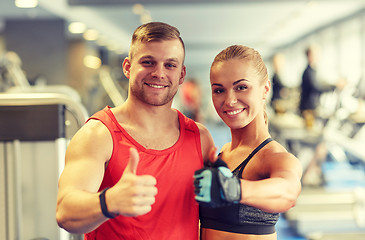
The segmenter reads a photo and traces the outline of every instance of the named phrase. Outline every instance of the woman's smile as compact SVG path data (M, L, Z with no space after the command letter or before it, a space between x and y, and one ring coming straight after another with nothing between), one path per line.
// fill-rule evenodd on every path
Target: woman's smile
M231 117L233 117L241 113L246 109L244 108L240 108L242 109L228 110L224 111L224 113Z

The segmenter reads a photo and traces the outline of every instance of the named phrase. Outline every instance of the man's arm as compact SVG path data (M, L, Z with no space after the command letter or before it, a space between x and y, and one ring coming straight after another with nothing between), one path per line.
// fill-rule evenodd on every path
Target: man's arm
M216 158L215 153L216 155L216 147L215 147L213 139L210 133L206 127L202 124L197 122L198 123L196 123L198 127L200 132L201 146L204 163L208 162L209 161L214 161Z
M77 233L83 233L93 229L108 219L102 215L100 207L98 190L103 178L105 165L111 154L113 145L111 136L106 127L101 122L90 120L75 135L70 142L66 152L65 167L59 179L59 186L57 200L56 218L59 226L70 232Z
M108 130L101 122L97 121L91 120L82 127L75 135L68 146L66 154L66 162L64 170L59 180L59 188L57 200L57 207L56 218L59 226L72 233L85 233L93 230L109 218L102 214L98 190L104 176L105 167L113 151L113 144L111 136ZM105 199L107 208L110 213L116 215L137 216L146 213L151 210L151 206L154 202L154 197L158 191L155 187L156 181L152 176L139 176L135 175L139 159L138 154L136 150L131 150L129 163L121 178L116 185L105 192Z

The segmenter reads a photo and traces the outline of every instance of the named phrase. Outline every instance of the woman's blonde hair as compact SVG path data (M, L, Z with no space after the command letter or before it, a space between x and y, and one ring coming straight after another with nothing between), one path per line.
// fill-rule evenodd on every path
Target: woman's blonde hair
M268 73L267 68L259 52L252 48L242 45L232 45L223 50L215 57L211 66L211 70L217 63L234 59L245 60L249 61L254 68L255 68L260 79L260 84L265 84L268 79ZM266 111L266 105L264 105L264 115L265 123L267 124L268 123L268 119Z
M268 73L267 68L259 52L252 48L242 45L232 45L221 51L215 58L213 62L211 67L213 67L216 63L225 61L233 59L242 59L250 61L254 67L255 67L257 72L260 77L261 83L266 83L264 82L268 80Z

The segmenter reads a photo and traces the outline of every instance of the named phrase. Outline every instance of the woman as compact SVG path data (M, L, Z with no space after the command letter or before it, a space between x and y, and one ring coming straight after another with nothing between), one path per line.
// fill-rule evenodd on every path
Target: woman
M233 203L228 206L212 208L201 203L200 209L201 229L201 240L227 240L256 240L277 239L275 225L281 212L285 212L295 205L296 200L301 190L301 182L302 169L299 160L294 156L286 151L284 147L271 139L268 129L267 116L265 112L265 102L269 95L270 83L265 65L259 53L250 47L235 45L225 49L216 56L212 64L210 74L213 104L218 114L231 130L232 141L224 145L219 155L233 174L233 178L237 178L240 186L240 195L237 203ZM195 176L197 192L197 197L202 187L201 183L202 179ZM220 188L224 188L224 184L220 184Z

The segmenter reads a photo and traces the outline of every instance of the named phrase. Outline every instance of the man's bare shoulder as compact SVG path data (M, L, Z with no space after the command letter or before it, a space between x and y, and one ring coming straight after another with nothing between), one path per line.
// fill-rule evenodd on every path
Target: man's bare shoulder
M197 122L196 123L196 124L199 130L201 137L207 138L205 137L211 138L211 135L207 127L201 123Z
M101 122L97 120L90 119L87 123L84 124L74 136L71 140L67 150L68 155L75 156L79 158L85 157L90 155L91 156L100 157L105 160L109 158L111 154L113 147L113 141L110 133L106 126Z
M210 156L211 152L215 150L215 146L214 141L207 127L200 123L196 122L197 125L200 133L201 142L202 150L203 157L204 161L208 161L208 160Z
M110 136L109 130L107 128L101 121L95 119L91 119L83 125L75 135L75 137L81 137L79 136L86 137L102 137L106 135L108 136L109 135Z

